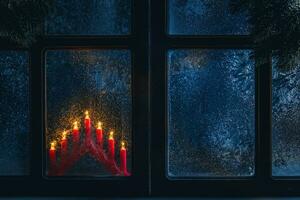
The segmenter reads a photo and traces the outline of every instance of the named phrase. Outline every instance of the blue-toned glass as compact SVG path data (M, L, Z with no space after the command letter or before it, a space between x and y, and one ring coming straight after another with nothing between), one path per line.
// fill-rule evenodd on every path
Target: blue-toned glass
M29 175L30 145L29 122L29 74L28 65L29 61L28 57L28 53L21 51L1 51L0 54L0 144L1 148L0 155L0 176Z
M254 175L255 167L254 161L255 143L255 80L254 63L249 57L252 51L248 50L202 50L191 49L187 50L170 50L168 53L168 136L167 173L169 177L223 177L250 176Z
M169 34L180 35L232 35L230 34L239 35L249 34L249 26L247 22L248 14L245 12L233 13L231 9L229 4L230 0L215 1L211 0L168 0L168 30Z
M122 170L120 154L121 142L124 141L127 152L127 169L129 174L131 167L131 121L132 111L131 78L131 54L129 50L117 50L104 49L100 50L50 50L46 52L47 110L46 116L47 118L46 145L48 160L47 167L48 175L53 176L85 176L92 177L125 176L130 175L117 170ZM90 137L87 136L84 122L86 115L85 111L88 111L91 122L91 130ZM109 148L110 131L114 132L113 137L115 144L115 156L110 157ZM99 122L102 122L102 144L101 146L97 131L99 127ZM50 150L52 141L54 142L55 156L55 161L51 160ZM73 131L75 122L77 122L77 126L79 133L77 142ZM64 148L62 143L64 136L66 141ZM64 130L66 133L65 137L63 134ZM53 163L57 165L53 167Z
M273 153L272 172L273 176L300 176L300 102L300 61L291 68L287 69L279 68L275 59L273 61L273 77L272 114L272 133L273 131L272 140Z
M130 28L131 24L130 20L131 16L131 0L54 0L54 6L53 11L47 20L46 26L46 30L47 34L81 35L125 35L130 33Z

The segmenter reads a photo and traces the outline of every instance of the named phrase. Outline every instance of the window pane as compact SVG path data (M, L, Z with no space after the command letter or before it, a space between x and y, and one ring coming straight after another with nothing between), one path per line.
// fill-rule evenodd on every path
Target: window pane
M29 128L29 83L28 60L28 55L26 52L18 51L1 51L0 54L0 131L0 144L1 148L0 155L0 175L4 176L9 175L9 176L16 175L29 175L29 145L30 141Z
M273 95L272 99L273 113L272 125L273 133L273 163L272 172L274 176L300 176L300 103L300 62L291 69L279 69L274 59L273 68Z
M131 94L131 56L128 50L53 50L47 51L46 58L47 103L47 129L46 133L48 160L48 175L55 176L110 176L129 175L131 160L131 109L132 105ZM124 148L120 148L122 140L124 143Z
M168 26L170 34L189 35L216 35L239 34L249 34L249 27L247 24L247 13L233 13L229 6L229 0L216 1L208 0L168 0Z
M55 0L55 7L53 10L53 14L48 18L48 22L46 27L48 34L57 34L80 35L120 35L129 34L130 30L130 14L131 10L130 5L130 0Z
M246 50L194 50L170 50L168 56L168 175L171 177L187 177L216 176L220 177L239 176L252 176L254 171L255 127L255 82L254 63L248 58L252 51Z

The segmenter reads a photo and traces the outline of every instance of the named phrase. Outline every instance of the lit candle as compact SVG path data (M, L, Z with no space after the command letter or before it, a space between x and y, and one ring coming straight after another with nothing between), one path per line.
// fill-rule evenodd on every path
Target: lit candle
M67 132L65 131L64 130L62 134L61 147L61 157L63 161L66 157L67 151Z
M55 148L56 142L51 142L49 152L49 158L50 166L50 170L54 170L56 165L56 150Z
M103 135L102 122L98 122L97 128L96 131L96 135L97 141L101 148L103 145Z
M78 123L76 120L73 124L73 142L76 143L74 144L79 143L80 137L79 132Z
M89 112L87 110L85 113L85 120L84 122L85 126L86 138L91 139L91 120L89 116Z
M109 157L110 159L114 159L115 154L114 143L115 143L114 141L113 134L114 134L112 130L109 134L109 142L108 140L109 144L108 142L109 153Z
M121 142L120 157L120 165L121 171L125 174L127 174L127 152L125 146L125 142L123 141Z

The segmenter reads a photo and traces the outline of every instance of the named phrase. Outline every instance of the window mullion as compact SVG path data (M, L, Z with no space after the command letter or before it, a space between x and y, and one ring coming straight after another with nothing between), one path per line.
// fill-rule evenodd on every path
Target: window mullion
M256 93L257 91L256 98L256 124L257 133L256 144L256 176L259 180L258 182L261 184L267 184L271 179L271 165L272 161L271 146L271 132L272 106L271 102L272 81L272 77L271 62L269 52L261 54L256 51Z
M37 43L32 47L30 51L31 57L30 69L31 91L31 131L32 136L31 147L32 151L31 164L31 174L34 179L41 179L42 175L43 165L43 149L42 145L43 141L43 127L42 129L44 123L42 113L42 108L44 96L43 92L43 79L42 54L42 50Z

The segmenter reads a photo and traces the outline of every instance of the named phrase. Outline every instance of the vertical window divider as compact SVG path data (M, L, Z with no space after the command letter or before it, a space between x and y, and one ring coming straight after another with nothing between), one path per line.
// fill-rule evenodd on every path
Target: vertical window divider
M135 186L139 193L145 194L149 194L149 190L150 184L148 180L149 178L149 144L148 140L149 134L148 100L148 80L149 62L148 29L148 13L149 9L148 0L132 0L134 11L132 15L132 30L133 38L131 47L132 57L132 83L133 105L132 109L133 117L133 125L132 142L134 146L132 150L133 156L132 165L133 177L136 182Z
M272 78L271 61L269 52L267 52L263 55L259 55L256 50L255 56L256 58L256 86L257 112L257 116L256 120L257 126L257 137L256 168L256 173L261 190L266 190L266 187L270 184L271 176L272 155L271 150L272 143L271 142L271 137L272 103L271 95L272 91ZM261 60L266 62L261 62Z
M30 50L31 63L30 67L31 77L31 135L32 133L31 150L32 153L31 158L31 175L34 180L42 180L43 158L43 128L44 120L43 122L42 108L44 101L43 102L44 96L43 92L44 90L44 78L42 58L42 50L38 41Z
M150 73L150 118L151 146L150 158L151 166L151 195L164 195L170 189L167 184L168 184L165 174L165 160L164 156L166 151L166 123L166 85L166 61L165 56L167 48L166 27L165 13L166 7L166 0L161 1L150 1L151 29L150 42L151 40L150 49L151 70Z
M255 49L254 58L255 56L256 83L256 149L256 157L255 161L256 165L256 176L258 185L258 189L260 193L272 193L272 187L271 189L270 184L272 173L272 155L271 148L272 144L271 140L272 130L271 126L272 116L272 71L270 51L262 49L258 44ZM255 8L255 23L258 24L259 17L259 13L264 12L264 8L261 5L261 0L254 0ZM257 24L254 28L254 36L258 31L258 27Z

